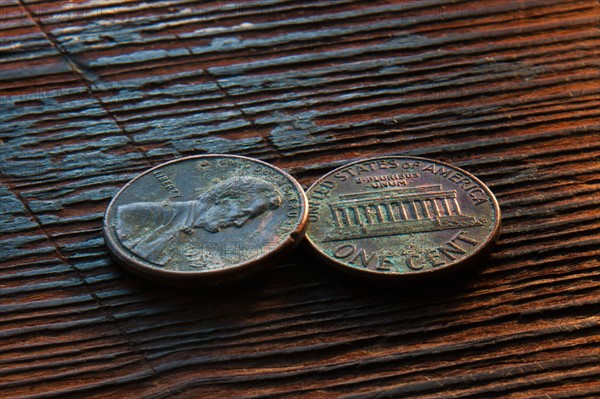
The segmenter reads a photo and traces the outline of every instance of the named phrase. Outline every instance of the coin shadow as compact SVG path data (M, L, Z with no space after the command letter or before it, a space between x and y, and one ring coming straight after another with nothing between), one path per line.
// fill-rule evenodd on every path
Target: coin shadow
M442 281L431 282L417 286L370 284L359 278L350 278L343 273L328 267L312 253L301 247L283 257L270 268L236 281L229 282L216 286L199 286L175 287L137 278L131 282L137 285L137 294L143 298L144 310L157 324L151 327L156 335L170 337L178 342L178 351L191 350L211 351L212 336L242 336L249 329L267 322L277 324L273 319L275 310L296 309L298 304L309 299L313 301L315 297L343 298L342 309L357 307L366 307L395 316L385 322L403 330L408 319L413 327L418 323L430 323L425 315L441 307L450 312L466 293L473 290L472 286L477 280L477 272ZM317 304L313 310L304 316L310 320L318 320L320 314L330 310Z
M348 275L327 265L311 251L306 250L306 246L303 245L283 256L274 264L264 270L234 281L225 281L218 285L169 286L160 281L149 281L128 273L134 279L138 294L144 296L149 303L160 304L160 308L168 308L171 313L169 317L174 318L187 316L206 327L222 327L232 324L239 324L252 317L260 307L267 303L276 306L289 301L285 294L292 290L300 294L303 289L309 290L320 289L320 295L331 295L337 297L346 297L362 302L366 301L374 305L381 304L391 305L397 304L403 308L412 304L420 306L443 302L452 304L452 297L459 297L472 290L477 281L478 273L474 270L442 279L406 284L399 283L383 284Z
M424 299L430 299L463 294L465 291L469 291L477 280L473 273L466 273L441 279L429 280L417 283L386 283L368 282L360 281L360 277L353 277L347 276L341 272L334 270L328 270L324 272L330 280L339 286L343 283L345 290L361 296L368 295L374 297L379 297L387 299L393 299L404 302L407 300L420 302Z
M433 278L407 281L403 282L399 280L395 281L368 280L361 276L350 275L329 265L309 250L301 252L305 253L304 262L319 269L320 274L331 284L349 294L363 297L367 295L374 299L381 298L387 301L392 300L405 302L410 301L420 302L437 298L446 298L456 295L463 295L466 291L470 291L477 282L479 273L477 267L487 263L484 261L480 264L475 264L471 267L451 274L446 274Z
M127 283L138 295L143 297L148 303L159 303L176 311L181 307L202 309L203 312L213 313L212 309L205 309L206 305L215 304L235 303L235 309L230 307L231 312L226 312L225 316L233 316L237 314L246 314L245 309L251 309L258 299L263 300L287 285L286 280L291 279L297 284L298 279L302 279L303 268L294 266L298 263L297 248L284 253L274 263L261 266L262 269L249 273L246 269L243 274L232 273L225 278L218 280L213 279L207 280L171 280L139 273L129 268L119 268L119 272L127 276Z

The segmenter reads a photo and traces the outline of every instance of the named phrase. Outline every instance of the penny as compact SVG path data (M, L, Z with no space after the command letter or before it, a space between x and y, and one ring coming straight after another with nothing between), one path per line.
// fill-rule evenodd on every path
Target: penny
M337 268L355 275L381 281L409 282L443 276L476 264L487 254L500 232L500 208L492 192L472 174L446 163L418 157L391 156L363 160L343 166L325 175L312 185L307 192L309 203L309 225L306 235L308 242L325 262Z
M283 253L297 245L305 233L308 208L304 191L294 178L280 169L261 161L241 156L221 155L203 155L178 159L155 167L134 178L119 191L108 206L103 225L105 241L112 256L129 270L143 277L178 285L189 285L195 283L211 285L238 278L262 269Z

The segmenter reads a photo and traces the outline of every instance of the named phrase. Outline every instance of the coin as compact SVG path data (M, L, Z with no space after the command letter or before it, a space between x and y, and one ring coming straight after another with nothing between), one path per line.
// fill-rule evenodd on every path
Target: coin
M472 174L446 163L419 157L390 156L363 160L345 165L323 176L308 189L309 209L309 225L306 235L309 244L326 263L354 275L379 281L410 282L443 276L475 264L488 252L500 232L500 211L498 203L492 192Z
M263 268L284 252L300 242L305 232L308 209L306 197L302 188L294 178L280 169L261 161L241 156L221 155L203 155L178 159L155 167L134 178L119 191L109 205L105 214L103 229L104 238L111 255L129 270L144 277L178 285L198 283L211 285L242 277Z

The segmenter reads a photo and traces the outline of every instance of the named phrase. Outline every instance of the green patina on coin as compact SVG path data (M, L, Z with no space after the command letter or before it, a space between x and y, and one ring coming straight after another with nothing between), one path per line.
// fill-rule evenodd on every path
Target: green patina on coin
M104 226L105 241L113 256L130 270L147 277L178 283L208 282L212 283L239 277L262 267L264 263L283 251L292 247L301 239L306 226L307 202L301 186L291 176L279 169L260 161L244 157L223 155L208 155L184 158L158 166L133 179L115 197L107 209Z
M327 174L312 185L307 192L310 207L307 237L309 243L327 263L353 274L376 279L406 281L446 274L472 264L484 256L500 233L500 210L494 195L482 182L467 172L445 163L424 158L392 156L368 159L341 167Z

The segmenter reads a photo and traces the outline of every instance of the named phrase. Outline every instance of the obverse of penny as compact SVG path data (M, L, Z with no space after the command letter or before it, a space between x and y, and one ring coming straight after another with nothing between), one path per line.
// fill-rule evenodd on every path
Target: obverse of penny
M449 164L424 158L393 156L367 159L341 167L325 175L311 186L307 192L309 203L309 226L306 234L308 242L327 263L352 274L381 281L409 282L443 276L479 262L487 253L500 232L500 211L497 201L491 191L473 175Z
M114 258L131 271L148 278L177 285L187 285L198 283L210 285L242 277L265 267L285 251L295 246L302 238L306 229L307 201L304 192L295 179L280 169L258 160L239 156L219 155L207 155L183 158L157 166L136 177L120 190L109 205L105 215L103 231L107 246Z

